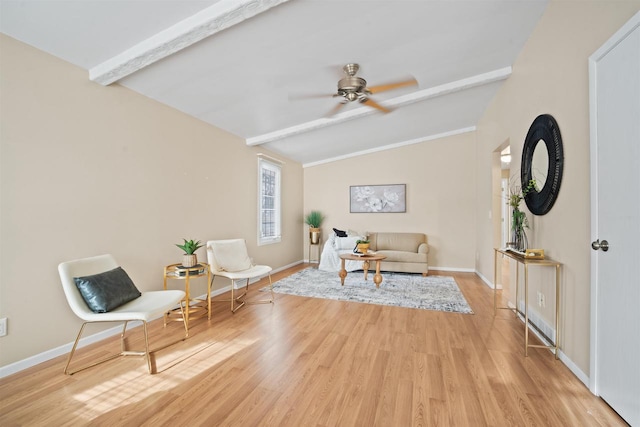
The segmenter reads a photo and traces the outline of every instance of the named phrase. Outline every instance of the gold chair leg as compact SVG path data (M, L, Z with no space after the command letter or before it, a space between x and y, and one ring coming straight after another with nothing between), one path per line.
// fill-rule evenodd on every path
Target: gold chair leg
M273 303L275 299L273 289L273 287L271 275L269 272L268 276L269 280L270 292L271 298L270 302Z
M89 323L93 322L84 322L81 327L68 358L63 372L67 375L72 375L83 370L96 366L100 364L114 359L123 355L124 352L118 353L104 358L85 366L78 369L74 371L69 371L69 366L73 356L74 356L76 349L85 327ZM121 335L121 349L124 344L122 340L123 332Z
M149 347L148 335L147 322L142 320L143 326L145 345L145 352L149 374L152 374L152 369L150 356Z
M149 348L148 330L146 321L142 321L145 345L145 351L137 351L127 350L125 342L126 328L129 322L130 321L124 321L123 329L120 335L121 347L121 352L109 356L92 363L84 366L73 371L69 371L69 365L76 351L78 344L86 325L89 323L102 323L100 322L84 322L81 327L68 358L63 372L67 375L72 375L76 373L98 365L122 356L146 356L149 374L152 374L152 367L150 358L150 354L170 346L184 340L189 336L187 330L184 337L158 348L151 350Z
M87 323L86 321L85 323L83 323L76 338L71 351L67 359L67 362L64 369L64 374L71 375L68 371L68 368L70 364L72 358L75 352L80 338Z
M247 279L246 288L244 292L240 295L238 297L234 297L235 281L236 280L232 280L232 285L231 306L231 311L234 313L245 305L244 297L247 293L249 281L249 279ZM239 303L236 306L235 303Z
M123 329L120 335L121 347L121 353L123 353L126 351L125 338L126 328L128 324L128 321L124 321L123 328Z
M257 304L264 304L273 303L275 299L274 293L273 291L273 287L272 280L270 272L268 275L269 281L270 293L271 297L270 299L253 301L249 301L246 303L250 305Z
M246 305L273 303L275 299L275 294L274 296L271 274L268 274L271 298L267 300L251 301L245 301L244 298L247 294L249 289L250 279L246 279L245 288L241 295L235 296L236 281L234 280L231 281L231 296L230 300L225 299L221 300L211 301L214 302L225 302L230 301L230 306L232 313L234 313L241 308ZM215 275L211 278L211 287L216 276Z

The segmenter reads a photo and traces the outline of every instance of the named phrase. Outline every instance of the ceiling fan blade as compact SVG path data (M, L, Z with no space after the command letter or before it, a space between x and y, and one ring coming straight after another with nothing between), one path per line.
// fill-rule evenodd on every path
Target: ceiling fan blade
M361 101L360 102L365 104L371 107L375 108L384 112L387 113L391 112L391 110L381 105L374 101L370 98L366 98Z
M326 117L330 117L336 114L346 103L347 102L341 102L337 104L336 105L336 106L331 109L325 116Z
M411 79L405 81L387 84L368 87L368 91L372 94L404 87L417 85L418 83L416 79Z

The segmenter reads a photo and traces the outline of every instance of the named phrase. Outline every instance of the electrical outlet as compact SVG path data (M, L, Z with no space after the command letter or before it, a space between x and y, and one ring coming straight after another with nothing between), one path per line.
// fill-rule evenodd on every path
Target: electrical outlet
M6 336L7 334L7 318L1 318L0 321L0 337L2 336Z
M538 305L539 307L543 307L544 298L543 294L539 291L537 292L538 300Z
M546 307L545 296L544 294L540 293L541 297L541 307Z

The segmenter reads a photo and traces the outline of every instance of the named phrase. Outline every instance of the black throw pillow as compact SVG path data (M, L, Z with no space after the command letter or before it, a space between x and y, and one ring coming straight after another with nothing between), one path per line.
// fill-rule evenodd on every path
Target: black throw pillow
M346 237L348 236L346 232L345 231L334 228L333 229L337 237Z
M104 313L112 310L128 302L141 296L141 292L137 289L128 275L120 266L109 271L93 275L81 277L74 277L75 283L87 305L93 312L100 313Z

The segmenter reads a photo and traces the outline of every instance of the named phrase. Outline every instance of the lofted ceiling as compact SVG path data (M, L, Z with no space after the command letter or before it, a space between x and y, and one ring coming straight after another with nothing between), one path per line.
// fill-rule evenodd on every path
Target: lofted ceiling
M368 152L473 130L493 96L512 72L511 66L545 10L547 0L204 0L200 1L128 0L0 0L0 31L8 35L87 70L87 79L103 85L118 84L241 137L249 145L261 146L308 166ZM333 96L346 63L359 63L359 75L373 86L415 78L419 84L371 95L373 100L393 111L386 113L357 102L347 103L336 115L327 115L341 100Z

